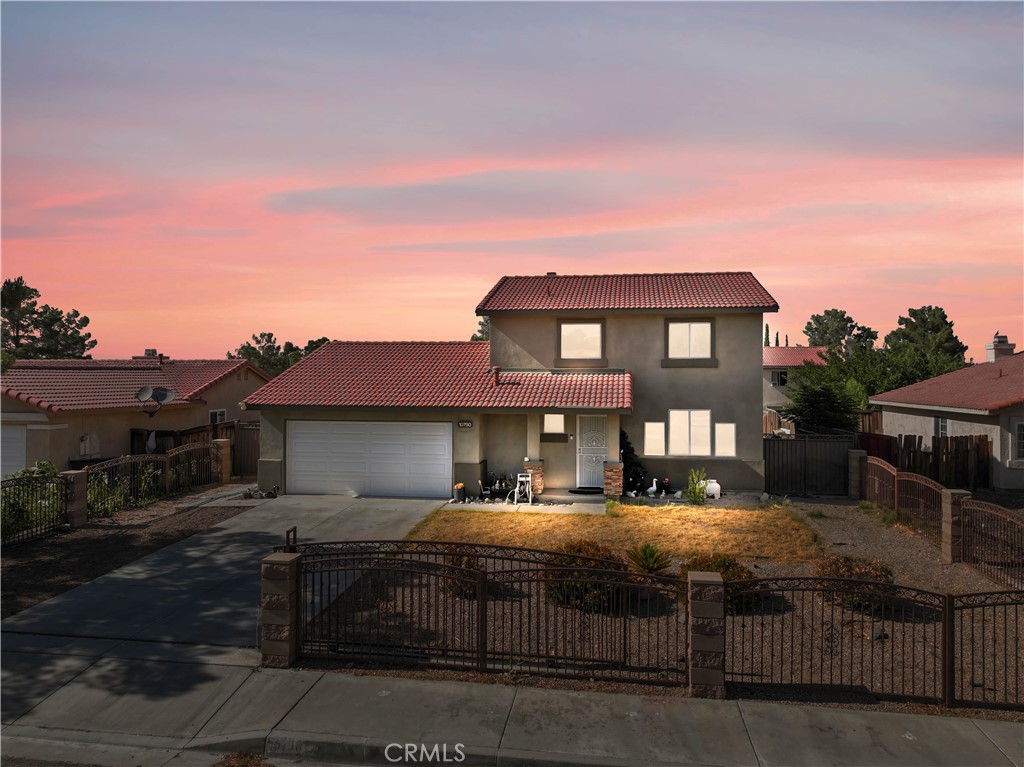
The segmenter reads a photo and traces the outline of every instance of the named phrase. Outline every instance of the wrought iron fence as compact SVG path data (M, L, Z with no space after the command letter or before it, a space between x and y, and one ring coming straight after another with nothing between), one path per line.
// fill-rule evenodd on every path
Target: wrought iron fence
M6 546L19 544L53 534L63 525L68 523L67 502L72 485L62 476L29 476L2 480L0 491L0 528L2 532L2 544Z
M169 474L167 485L168 495L174 495L186 492L197 487L214 483L220 474L219 460L220 452L213 443L192 443L168 450L165 455Z
M301 569L301 653L307 656L490 671L677 684L685 681L686 638L685 615L675 579L632 576L620 563L535 550L470 544L389 541L317 544L289 547L304 553Z
M1017 589L1024 589L1024 513L1004 508L997 505L968 498L961 503L962 561L971 565L989 577Z
M778 578L732 582L734 608L726 618L726 682L756 686L773 685L857 688L882 697L943 700L943 595L896 585L828 578Z
M942 497L943 487L939 483L925 477L907 472L897 472L896 477L896 498L895 509L898 521L921 534L935 546L942 546Z
M959 704L1019 708L1024 705L1024 663L1020 651L1024 630L1024 591L1010 591L952 596L892 584L824 578L774 578L730 583L732 608L726 617L725 658L727 683L755 688L779 687L859 690L880 698L923 700L953 705Z
M1019 707L1024 705L1024 660L1021 655L1024 644L1024 591L1010 591L963 595L950 598L951 612L947 625L950 634L949 643L956 648L955 660L950 671L948 696L956 703L1002 707Z
M868 456L866 469L863 481L863 497L867 500L890 509L894 509L896 501L896 478L897 470L890 464L876 457Z
M219 449L211 443L195 443L172 449L165 454L135 455L109 460L87 467L87 505L89 518L109 516L118 511L144 507L161 499L181 494L200 486L211 484L219 477Z

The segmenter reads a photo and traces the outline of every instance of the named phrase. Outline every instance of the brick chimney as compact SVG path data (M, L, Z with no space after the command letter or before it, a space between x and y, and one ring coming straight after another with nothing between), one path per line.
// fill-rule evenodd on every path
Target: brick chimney
M993 338L993 342L986 345L987 357L987 362L993 362L1001 358L1013 355L1016 345L1009 343L1006 335L1001 335L997 331Z
M493 373L493 385L498 386L500 382L499 378L501 369L499 366L494 366L492 371Z

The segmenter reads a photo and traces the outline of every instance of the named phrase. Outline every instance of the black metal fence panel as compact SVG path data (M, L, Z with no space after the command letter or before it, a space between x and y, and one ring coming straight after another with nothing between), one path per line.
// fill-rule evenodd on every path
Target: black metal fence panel
M856 435L798 435L793 437L779 438L764 438L765 480L765 491L774 494L799 495L848 495L849 465L848 451L856 446Z
M953 616L950 621L951 639L956 648L950 683L954 703L1001 707L1024 707L1024 593L1020 590L956 596L951 599Z
M68 523L67 504L71 486L62 476L50 477L22 477L3 480L0 490L0 529L2 533L2 545L10 546L48 536L58 531L61 526Z
M685 611L674 578L635 577L617 563L575 556L570 566L559 553L468 544L409 542L326 544L297 547L303 552L301 653L308 656L475 670L674 684L685 683L686 651Z
M961 502L962 561L974 567L989 577L1016 589L1024 589L1024 512L1004 508L994 504L971 499Z
M943 487L938 483L926 477L907 472L897 472L896 477L896 497L894 506L897 518L900 523L922 535L932 544L938 547L942 546L942 495Z
M726 619L726 682L756 686L773 685L859 689L876 696L941 701L943 694L943 595L894 585L826 578L776 578L729 583L731 607Z

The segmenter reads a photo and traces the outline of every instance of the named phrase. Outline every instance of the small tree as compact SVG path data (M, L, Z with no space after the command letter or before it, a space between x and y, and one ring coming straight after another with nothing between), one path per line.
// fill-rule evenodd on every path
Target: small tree
M489 340L490 336L490 318L486 316L480 319L477 332L473 334L470 340L477 341Z
M847 387L845 381L838 381L828 376L818 374L805 369L809 367L820 367L808 363L804 366L796 369L790 379L791 388L789 394L793 404L780 410L784 417L795 422L804 432L826 432L832 429L842 429L852 431L857 427L857 404Z
M644 481L647 473L630 442L627 434L624 430L620 430L620 455L623 466L623 493L630 490L641 491L645 489Z
M764 329L764 343L763 341L764 348L770 346L769 337L769 324L765 322Z

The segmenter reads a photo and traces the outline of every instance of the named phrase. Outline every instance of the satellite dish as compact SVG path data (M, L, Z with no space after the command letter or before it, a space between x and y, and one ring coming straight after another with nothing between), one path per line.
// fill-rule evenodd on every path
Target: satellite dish
M152 399L161 405L168 403L175 398L176 394L173 390L162 387L156 387L152 393Z
M145 386L138 390L135 396L139 401L144 403L152 398L153 398L154 391L153 387Z

